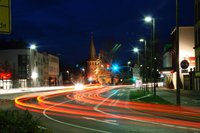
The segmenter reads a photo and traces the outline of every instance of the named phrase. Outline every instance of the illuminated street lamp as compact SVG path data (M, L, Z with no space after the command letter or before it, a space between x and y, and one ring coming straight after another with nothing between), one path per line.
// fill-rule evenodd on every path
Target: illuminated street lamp
M85 72L85 68L83 68L81 69L83 73Z
M33 71L31 77L34 81L37 77L38 79L38 73L34 72Z
M31 77L33 81L33 85L36 86L37 84L38 73L34 71L33 71L31 75Z
M155 60L152 59L156 58L155 51L155 18L154 18L150 16L146 16L144 19L145 22L153 24L152 25L152 40L151 55L151 70L155 71L154 72L153 82L154 82L153 88L154 96L156 96L156 84L155 86L156 79L155 74L156 76L155 72L156 74L155 69ZM151 80L152 78L152 72L151 74Z
M144 42L145 50L145 60L146 58L146 40L142 38L138 40L141 42Z
M146 92L147 90L147 76L146 71L147 73L146 69L147 63L146 64L147 60L147 56L146 51L147 51L146 48L146 39L141 38L138 40L142 43L144 43L145 49L144 63L143 71L144 69L143 73L144 73L143 77L144 75L143 80L146 84Z
M138 67L140 65L139 62L139 49L137 48L133 48L133 52L137 53L138 56L137 61Z
M144 19L145 22L150 22L154 19L150 16L146 16Z
M30 45L30 49L35 50L36 49L36 45L37 44L33 43Z
M35 43L30 43L30 48L29 46L30 50L29 53L30 51L29 55L30 53L29 58L30 62L29 60L30 64L30 72L32 72L30 76L33 80L29 82L36 82L36 80L38 76L36 72L32 70L35 70L36 69L34 65L35 63L34 64L35 60L33 55L32 57L32 49L33 51L36 50L37 47Z
M67 79L70 80L69 72L70 74L69 70L66 71L67 75Z

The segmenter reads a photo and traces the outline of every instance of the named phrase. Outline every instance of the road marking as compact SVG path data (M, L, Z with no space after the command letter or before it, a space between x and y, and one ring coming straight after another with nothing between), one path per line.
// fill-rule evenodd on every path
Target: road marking
M47 130L47 128L39 125L37 126L39 129L46 130Z
M117 123L112 122L114 121L106 120L100 120L95 118L89 117L82 117L85 119L96 121L109 124L116 125L120 125Z
M99 103L99 104L94 107L94 110L103 114L110 115L115 117L117 115L115 115L108 113L105 112L98 109L101 105L111 97L116 94L119 90L116 90L115 92L110 95L105 99Z
M200 131L200 129L190 127L186 127L175 125L161 123L155 122L150 122L148 121L135 119L121 116L112 114L110 113L105 112L99 109L100 106L106 101L118 92L120 90L116 90L114 93L110 94L107 98L102 101L97 105L94 107L94 110L103 114L109 115L115 117L121 118L123 119L135 121L139 122L148 123L159 125L170 127L183 129L187 129L191 130Z
M109 104L110 107L115 101L115 99L113 99Z
M115 123L118 121L116 120L104 120L107 121Z
M104 133L111 133L106 131L90 128L81 126L69 123L61 121L58 120L51 117L46 114L46 110L47 111L52 108L65 103L73 101L74 100L67 100L69 101L65 101L54 105L49 107L44 110L43 111L43 115L47 118L55 122L70 126L77 128L79 128L92 131Z
M115 106L119 101L119 99L118 99L114 102L113 106Z

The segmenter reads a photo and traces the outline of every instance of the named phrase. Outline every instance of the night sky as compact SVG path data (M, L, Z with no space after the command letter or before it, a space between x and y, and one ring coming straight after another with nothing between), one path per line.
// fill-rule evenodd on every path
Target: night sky
M143 45L137 42L140 37L144 37L148 38L150 35L150 26L142 20L144 16L149 15L154 16L156 20L156 31L163 45L169 41L170 37L170 33L175 26L175 0L12 0L12 35L0 35L1 38L9 38L22 39L31 43L37 43L39 51L50 51L59 55L65 64L75 64L88 58L89 53L90 33L94 32L94 41L97 52L101 49L105 49L108 42L119 43L122 45L118 52L119 60L127 61L128 57L136 56L130 51L133 46ZM193 25L194 21L194 17L193 0L180 0L180 25Z

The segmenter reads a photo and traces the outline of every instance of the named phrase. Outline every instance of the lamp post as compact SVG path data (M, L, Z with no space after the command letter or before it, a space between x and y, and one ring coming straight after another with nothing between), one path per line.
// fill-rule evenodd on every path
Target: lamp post
M138 66L140 66L139 57L139 49L137 48L133 48L133 52L137 53L138 57L137 58L137 62Z
M147 92L147 76L146 71L147 73L146 69L147 65L146 64L147 59L145 58L147 58L146 53L146 39L141 38L140 40L139 38L139 41L144 43L145 52L144 61L144 68L143 66L144 70L143 68L144 72L143 71L144 75L144 81L146 85L145 86Z
M34 59L32 55L32 50L36 50L37 47L35 43L31 43L30 46L30 58L29 56L30 60L29 58L30 62L30 68L31 76L30 74L31 78L30 76L31 80L31 84L32 84L32 79L34 83L35 82L36 82L38 76L34 69L35 69L33 65L34 65ZM32 58L33 58L33 59L32 60ZM32 86L33 85L31 85L31 86Z
M85 82L85 68L83 68L81 69L83 77L83 82Z
M114 86L115 84L115 79L116 75L119 71L119 69L120 69L118 64L112 64L111 68L112 74L112 81Z
M67 75L67 80L69 80L70 82L69 70L66 71Z
M156 84L155 86L156 82L155 84L156 80L156 76L155 72L156 74L155 61L157 61L153 59L156 59L155 50L155 18L151 17L152 16L148 16L144 18L144 21L148 23L151 23L152 25L152 40L151 55L151 72L153 69L153 92L155 97L156 95ZM151 80L152 78L152 71L151 73ZM151 81L152 83L152 80Z
M176 74L177 72L176 77L176 104L179 106L181 104L180 95L180 85L179 81L180 83L179 78L180 77L179 70L179 0L176 0Z
M129 61L127 62L129 70L128 73L128 75L131 75L133 79L133 67L131 65L131 61Z
M129 69L130 72L131 70L130 63L131 65L131 61L128 61L127 64L129 68L130 66L130 71Z

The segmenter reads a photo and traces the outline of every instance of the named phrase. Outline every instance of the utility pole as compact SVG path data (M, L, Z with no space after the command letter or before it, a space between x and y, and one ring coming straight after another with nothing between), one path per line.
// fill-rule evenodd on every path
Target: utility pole
M153 40L152 44L153 42L152 51L152 56L153 54L152 62L153 64L152 63L153 67L153 88L154 96L156 96L156 73L155 75L156 71L155 68L156 70L155 64L156 60L155 47L156 49L155 35L155 18L152 18L152 26L153 30L152 28L153 33L152 37L153 39L151 40Z
M176 0L176 74L177 72L176 77L176 102L177 106L180 106L181 103L180 98L180 83L179 79L180 75L179 70L179 0Z

